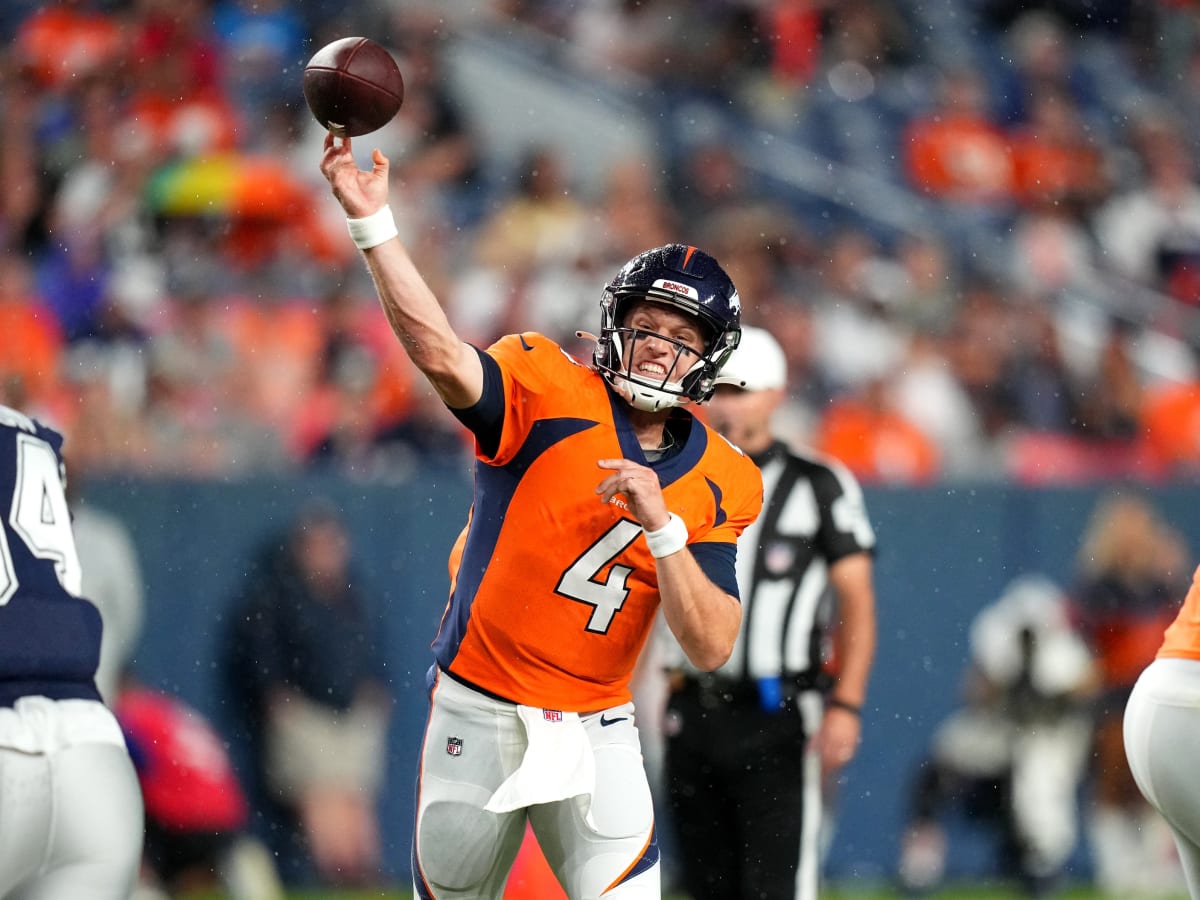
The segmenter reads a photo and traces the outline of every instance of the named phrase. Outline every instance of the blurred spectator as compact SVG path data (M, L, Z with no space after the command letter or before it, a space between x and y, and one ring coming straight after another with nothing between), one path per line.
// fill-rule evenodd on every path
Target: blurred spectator
M484 217L476 233L471 264L451 293L448 310L465 339L485 347L502 335L538 326L528 307L530 299L529 282L540 268L568 263L586 250L590 235L589 212L571 188L563 152L546 144L529 148L515 168L518 189Z
M1080 33L1078 29L1069 29L1061 16L1052 11L1028 6L1008 25L999 42L998 50L1005 65L1001 69L998 89L1002 122L1015 126L1038 118L1034 109L1042 96L1055 96L1079 108L1089 124L1102 117L1096 88L1086 69L1080 63Z
M1014 170L1014 185L1018 201L1030 206L1040 207L1046 204L1059 204L1067 212L1074 210L1081 214L1090 211L1108 192L1108 174L1104 155L1085 129L1073 100L1066 92L1046 89L1032 98L1028 118L1013 131L1011 138Z
M1097 249L1094 238L1084 221L1065 202L1055 198L1037 197L1020 212L1013 223L1009 237L1009 270L1014 287L1036 298L1053 299L1072 289L1087 290L1095 286L1095 273Z
M1011 203L1015 188L1015 174L1010 143L989 110L987 87L980 73L960 66L943 72L934 108L913 119L908 126L902 146L909 181L915 189L952 203L993 205Z
M42 106L36 85L29 74L21 72L10 62L0 58L0 111L7 126L0 138L0 174L8 188L0 199L0 251L15 252L31 248L31 234L46 202L46 179L39 165L39 151L36 138L37 119Z
M397 176L411 195L425 194L445 212L444 218L456 226L474 225L484 213L487 190L483 150L465 118L448 83L443 54L443 43L431 37L411 35L402 40L400 62L405 81L405 101L398 115L386 128L395 135L397 150L389 155ZM438 213L431 213L429 218L439 218Z
M893 399L897 412L928 437L936 446L941 472L948 477L991 477L996 470L996 461L988 451L979 419L970 398L954 376L943 348L944 340L927 333L917 333L909 345L907 357L889 377Z
M554 261L563 254L572 254L580 251L585 234L586 208L573 192L569 174L569 164L563 152L549 145L530 147L515 167L516 191L481 223L475 250L477 258L485 266L508 269L525 276L536 266Z
M304 46L307 35L305 24L293 4L285 0L218 0L213 7L213 29L217 44L224 91L238 109L250 129L276 105L297 103L296 76L307 60Z
M946 244L935 232L903 235L897 243L893 254L903 275L893 302L894 315L909 328L944 333L958 301L959 274Z
M886 256L875 239L863 230L848 229L830 237L820 263L820 284L813 303L814 351L820 365L835 386L850 389L860 388L894 370L904 357L910 337L909 329L892 314L892 303L902 287L903 274Z
M300 457L311 461L314 448L339 430L338 421L344 414L358 421L344 423L361 436L352 442L372 442L400 424L411 412L414 383L412 366L403 350L397 343L378 302L348 285L338 285L328 293L318 311L319 345L309 350L317 359L312 388L303 400L293 430L293 439Z
M1062 349L1061 336L1052 310L1034 300L1023 307L1014 324L1017 331L1016 348L1006 366L1007 374L1003 379L1011 385L1015 416L1021 428L1041 432L1064 433L1089 427L1081 422L1080 405L1091 402L1094 394L1089 390L1080 395ZM1097 433L1093 436L1099 439L1103 436Z
M240 714L240 727L253 749L255 769L250 780L252 798L263 800L264 838L279 857L283 878L290 883L368 887L381 883L381 851L376 804L384 777L390 703L377 610L352 566L350 538L337 512L322 501L304 507L283 536L267 541L234 608L227 640L225 673L228 696Z
M1142 380L1133 352L1134 329L1128 323L1115 319L1110 324L1107 339L1100 351L1093 376L1080 386L1075 419L1079 431L1091 440L1132 443L1140 437L1144 391Z
M1011 358L1021 345L1014 331L1015 326L1010 303L1000 287L986 279L972 279L964 286L944 343L954 374L971 399L986 439L993 442L1001 441L1009 435L1016 421L1016 403L1011 386L1007 380Z
M683 150L677 163L670 171L670 197L681 222L699 222L730 208L739 207L748 201L752 192L750 175L729 143L724 140L713 139L701 141Z
M188 157L231 151L235 147L242 131L241 112L224 92L221 77L223 70L218 61L219 50L206 0L178 0L169 4L159 1L161 9L152 4L138 22L131 40L136 68L136 83L132 85L126 113L155 158Z
M598 74L620 79L625 72L653 79L659 76L666 56L665 49L679 46L677 26L680 20L687 18L687 4L677 0L604 0L600 2L582 4L569 21L567 36L572 55L582 67Z
M676 207L669 201L665 184L654 159L632 156L614 164L609 170L598 205L600 237L608 260L630 259L646 246L661 246L672 241L679 232L681 221ZM598 271L607 271L610 266L604 265Z
M957 813L986 826L995 838L997 875L1020 884L1028 896L1045 897L1059 880L1078 841L1078 790L1085 773L1090 729L1088 706L1098 682L1094 657L1070 621L1067 599L1061 588L1045 575L1025 574L1010 581L999 598L978 613L970 626L968 667L963 680L963 705L937 726L928 752L913 780L899 863L899 881L906 892L929 892L942 881L951 852L944 829L950 816Z
M20 352L0 354L0 380L17 382L25 397L19 407L30 410L41 409L52 402L62 385L62 363L63 339L57 318L44 305L34 291L30 267L23 257L13 252L0 252L0 332L9 346L22 348Z
M15 45L16 58L20 65L32 73L41 85L50 90L64 90L76 82L116 61L124 49L120 24L115 17L88 0L57 0L40 6L18 26Z
M823 43L825 1L821 0L782 0L767 5L759 12L766 24L765 31L771 36L769 71L774 82L784 85L805 85L812 81L821 62Z
M936 444L897 408L891 396L889 380L882 378L872 379L857 391L838 396L824 409L817 422L813 442L814 448L838 459L864 484L922 484L931 482L940 474L941 460Z
M161 889L167 897L189 896L203 891L214 892L219 888L231 900L283 900L284 893L268 851L245 831L249 820L249 805L220 736L203 716L178 699L140 684L132 674L125 673L113 705L136 769L145 804L146 828L142 881L147 889Z
M1163 465L1168 472L1178 477L1188 477L1200 470L1200 380L1189 379L1184 381L1166 380L1147 388L1143 405L1141 423L1148 447L1154 459Z
M1191 150L1166 112L1149 112L1136 121L1131 140L1142 164L1140 183L1116 194L1097 211L1095 226L1105 265L1118 274L1167 293L1187 303L1200 304L1200 195Z
M1089 775L1090 803L1086 818L1098 887L1112 896L1168 892L1182 889L1182 876L1170 832L1138 790L1127 765L1123 740L1123 711L1139 673L1156 654L1164 630L1173 619L1189 580L1187 549L1181 537L1146 499L1133 491L1111 493L1094 508L1082 537L1077 560L1077 579L1071 591L1073 610L1081 632L1099 661L1102 687L1095 710L1095 739Z
M775 425L781 440L790 445L811 445L817 417L830 400L834 392L825 373L816 360L814 329L811 308L798 288L786 294L782 291L764 296L743 321L747 324L759 323L771 329L787 356L789 390L775 417Z

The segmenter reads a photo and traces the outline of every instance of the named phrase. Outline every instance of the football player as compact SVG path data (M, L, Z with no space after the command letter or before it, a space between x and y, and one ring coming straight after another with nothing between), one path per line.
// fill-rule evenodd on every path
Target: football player
M1200 568L1198 568L1174 621L1166 631L1155 658L1139 676L1124 711L1123 734L1128 762L1139 790L1171 826L1191 899L1200 900L1200 796L1194 776L1194 758L1185 748L1194 747L1200 726Z
M601 295L601 327L591 365L584 365L541 334L507 335L484 352L460 340L399 239L388 205L388 160L376 149L370 171L357 168L347 141L329 135L320 167L346 214L393 330L442 399L476 439L475 495L466 526L451 554L451 595L433 646L435 661L429 674L430 712L420 760L413 869L418 898L499 898L528 820L562 886L571 898L659 898L661 889L651 796L642 761L629 681L660 604L669 627L694 666L710 671L728 659L741 624L735 565L737 537L761 510L762 480L754 463L685 409L710 397L717 372L740 339L740 302L733 284L715 259L694 247L674 244L641 253L622 268Z
M94 679L99 659L102 620L98 608L80 596L81 571L65 494L60 434L15 410L0 405L0 896L28 900L75 897L81 900L126 900L134 887L142 850L143 800L118 722L101 700Z

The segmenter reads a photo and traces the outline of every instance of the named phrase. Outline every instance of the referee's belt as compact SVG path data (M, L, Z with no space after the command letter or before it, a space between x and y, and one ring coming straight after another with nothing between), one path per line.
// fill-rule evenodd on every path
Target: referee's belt
M736 679L714 673L696 672L683 669L667 669L668 686L671 693L687 693L697 697L704 706L711 707L722 705L762 705L763 692L759 682L753 679ZM820 671L787 674L779 677L780 700L792 700L803 691L826 691L833 680L828 674Z

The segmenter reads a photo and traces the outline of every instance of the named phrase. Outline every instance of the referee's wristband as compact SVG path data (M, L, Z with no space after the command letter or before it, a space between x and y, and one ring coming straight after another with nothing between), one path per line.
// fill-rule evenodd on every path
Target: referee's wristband
M676 553L687 545L689 535L685 523L676 513L670 513L669 523L654 531L644 531L645 539L651 554L657 559Z
M859 717L863 714L861 706L853 704L835 697L828 698L825 704L827 708L835 708L843 710Z
M347 224L350 235L356 246L361 250L371 249L399 235L393 215L389 206L385 206L374 213L362 218L347 218Z

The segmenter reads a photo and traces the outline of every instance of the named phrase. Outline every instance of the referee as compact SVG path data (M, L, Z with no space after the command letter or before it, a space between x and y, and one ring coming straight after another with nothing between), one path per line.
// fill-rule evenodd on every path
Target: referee
M737 573L743 609L741 633L729 662L711 674L693 670L673 647L667 648L669 693L664 724L666 788L677 836L680 878L693 900L812 900L818 896L822 779L853 759L861 736L861 714L876 643L872 560L875 538L858 483L837 461L790 449L772 435L770 420L785 396L786 360L778 342L765 330L744 326L741 344L720 372L708 419L725 437L751 455L762 470L765 494L762 515L739 539Z

